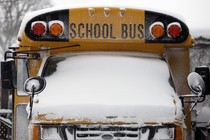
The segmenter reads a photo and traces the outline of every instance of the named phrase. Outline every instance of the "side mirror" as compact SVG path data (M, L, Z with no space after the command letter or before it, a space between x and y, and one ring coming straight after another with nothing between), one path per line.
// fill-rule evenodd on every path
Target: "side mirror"
M11 60L12 61L2 61L1 64L1 80L2 88L5 89L15 89L16 87L16 75L17 77L16 72L15 65L15 61Z
M189 74L187 78L188 84L189 87L192 92L198 95L202 95L205 91L206 88L205 83L201 76L197 73L195 72L193 72Z
M36 77L32 77L26 80L24 84L24 91L29 95L35 94L34 95L38 94L43 91L46 86L46 80L42 77L38 76L34 76Z

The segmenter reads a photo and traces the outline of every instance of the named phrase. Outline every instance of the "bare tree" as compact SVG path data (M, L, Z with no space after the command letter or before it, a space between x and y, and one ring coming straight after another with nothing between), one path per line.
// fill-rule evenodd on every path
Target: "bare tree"
M50 7L51 5L50 1L48 0L38 0L40 1L34 0L0 0L0 9L1 13L0 18L0 52L1 54L5 52L5 50L16 42L16 39L19 29L22 19L26 12L32 11L44 8Z
M196 43L195 46L190 49L190 53L191 67L191 71L194 71L195 69L195 67L200 66L206 66L210 67L210 39L202 37L197 37L199 38L195 38Z

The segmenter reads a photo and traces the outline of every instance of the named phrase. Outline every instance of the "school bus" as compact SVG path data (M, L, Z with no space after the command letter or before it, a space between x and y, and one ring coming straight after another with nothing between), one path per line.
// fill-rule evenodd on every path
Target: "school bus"
M23 20L18 35L19 47L6 52L5 55L5 61L1 62L2 78L2 96L8 94L12 96L10 102L12 105L12 122L10 126L12 129L9 139L20 140L30 139L37 140L128 140L161 139L180 140L187 139L191 133L191 124L189 112L191 110L184 106L185 98L197 97L202 98L205 87L202 78L194 73L189 74L189 49L193 44L193 40L189 32L187 25L180 19L165 13L162 13L140 9L109 7L83 7L85 8L55 9L55 8L32 12L26 15ZM188 86L189 84L190 89L197 95L191 95Z

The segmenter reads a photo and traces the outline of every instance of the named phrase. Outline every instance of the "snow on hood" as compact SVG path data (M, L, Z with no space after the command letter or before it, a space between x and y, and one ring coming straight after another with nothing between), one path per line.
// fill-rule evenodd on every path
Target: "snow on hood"
M47 85L45 90L35 98L40 102L34 103L33 114L33 118L43 114L49 119L63 118L64 119L73 119L77 121L87 120L87 119L94 123L99 122L135 122L139 123L148 122L173 122L181 116L181 104L177 96L169 82L169 78L170 76L167 64L165 61L155 58L145 58L129 56L94 54L96 55L90 55L86 54L84 55L73 55L58 63L56 72L51 75L46 77Z

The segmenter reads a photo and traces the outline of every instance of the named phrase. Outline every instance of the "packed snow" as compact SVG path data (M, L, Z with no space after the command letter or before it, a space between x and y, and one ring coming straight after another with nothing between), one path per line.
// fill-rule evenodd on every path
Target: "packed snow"
M11 114L12 112L12 110L8 109L0 109L0 114Z
M40 84L38 80L36 79L30 79L30 82L27 81L24 86L26 88L26 92L31 93L32 93L33 90L36 91L39 89L40 89Z
M134 122L138 123L149 122L174 122L177 118L180 119L181 115L181 104L172 86L170 85L169 80L170 75L166 61L156 58L146 58L138 56L127 55L95 54L87 55L89 54L81 54L79 55L73 55L58 63L56 70L52 75L46 77L47 86L45 90L36 97L36 103L34 103L33 112L33 117L44 114L47 119L54 119L59 118L68 119L72 119L76 121L81 121L88 120L93 123L100 122Z

